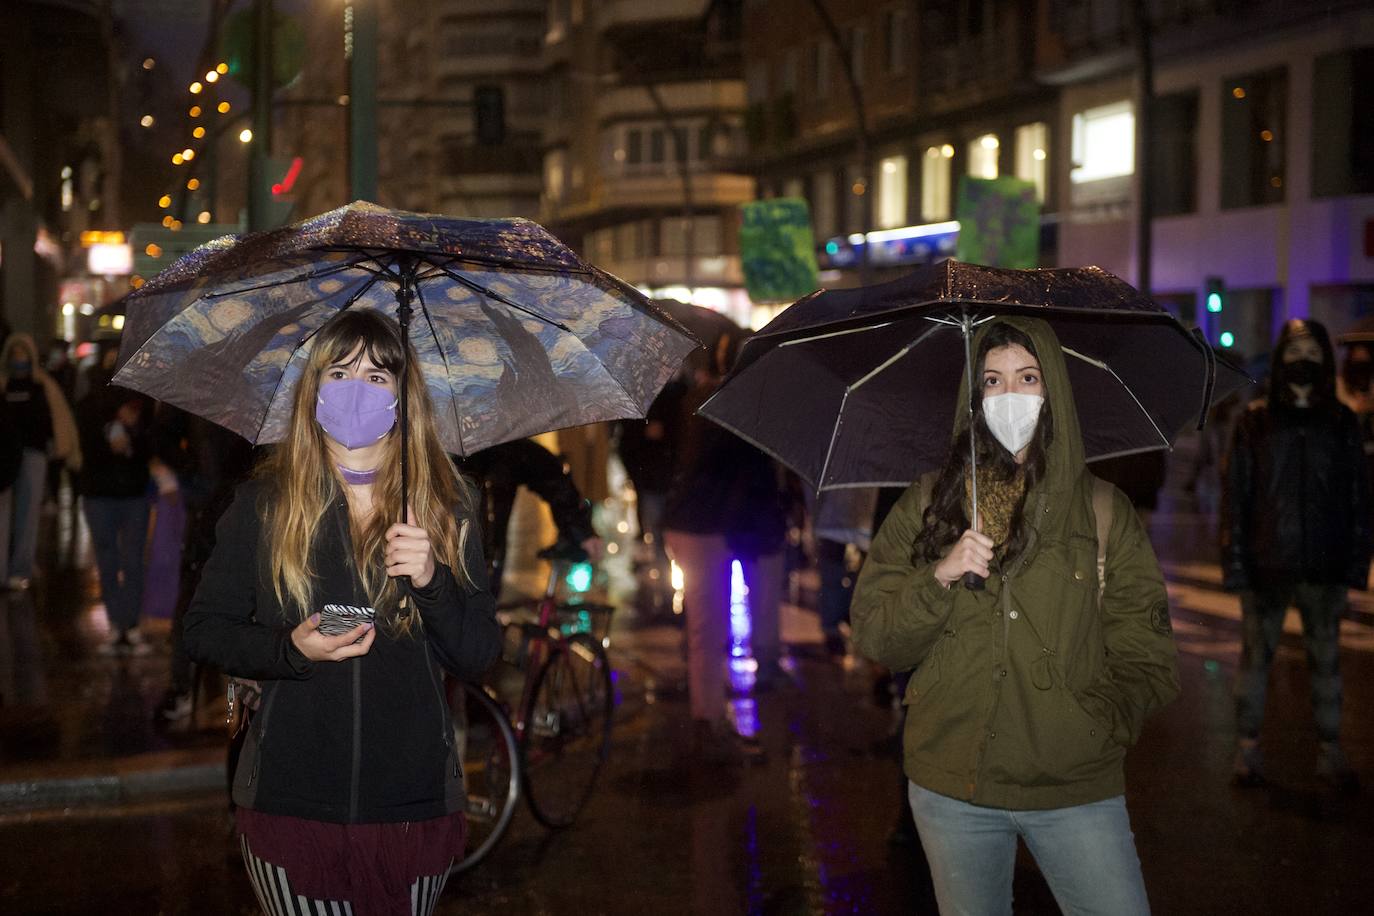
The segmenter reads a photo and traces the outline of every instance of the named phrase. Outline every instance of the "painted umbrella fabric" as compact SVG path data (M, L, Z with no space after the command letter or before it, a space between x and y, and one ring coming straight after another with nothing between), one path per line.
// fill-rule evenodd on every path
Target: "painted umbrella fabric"
M1097 268L1015 270L990 268L948 260L885 284L855 289L823 290L792 304L746 343L731 377L699 411L778 458L819 490L853 486L903 486L942 464L948 455L960 383L966 373L961 317L979 321L1001 314L1034 315L1050 322L1064 349L1088 459L1168 448L1184 428L1199 421L1208 406L1249 381L1242 372L1217 359L1210 348L1166 311L1116 277Z
M633 288L584 261L537 224L526 220L469 220L391 210L357 202L295 225L246 236L221 238L193 250L128 297L117 382L218 423L256 443L278 442L286 432L295 382L303 369L313 335L345 308L372 308L396 317L397 277L408 263L418 276L410 336L435 409L440 438L449 451L463 456L498 443L569 426L644 415L655 396L698 342Z

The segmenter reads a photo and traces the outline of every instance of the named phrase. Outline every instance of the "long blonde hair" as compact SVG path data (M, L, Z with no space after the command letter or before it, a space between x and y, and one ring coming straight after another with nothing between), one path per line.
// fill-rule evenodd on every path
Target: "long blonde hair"
M344 492L342 480L327 449L326 435L315 419L315 407L324 370L357 352L360 345L375 365L388 371L406 386L409 418L409 501L415 512L415 524L428 531L436 561L447 565L462 582L473 583L473 572L464 566L465 549L476 517L474 491L457 473L436 434L431 403L411 345L408 373L402 381L402 343L398 326L389 318L369 308L342 312L316 334L294 394L292 415L286 436L260 470L273 496L267 524L274 590L280 603L293 602L300 620L317 610L313 588L317 576L310 555L331 504ZM395 582L387 576L383 564L386 530L403 516L400 504L400 419L383 441L370 518L359 521L350 514L349 527L355 564L365 592L389 633L409 633L417 615L398 613L401 599Z

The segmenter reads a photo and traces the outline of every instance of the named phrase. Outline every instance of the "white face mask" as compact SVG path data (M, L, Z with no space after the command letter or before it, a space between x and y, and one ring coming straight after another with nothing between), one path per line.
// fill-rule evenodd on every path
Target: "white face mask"
M1017 454L1032 440L1038 420L1038 416L1044 401L1043 397L1029 394L1007 393L983 399L982 407L986 423L993 436L1013 455Z

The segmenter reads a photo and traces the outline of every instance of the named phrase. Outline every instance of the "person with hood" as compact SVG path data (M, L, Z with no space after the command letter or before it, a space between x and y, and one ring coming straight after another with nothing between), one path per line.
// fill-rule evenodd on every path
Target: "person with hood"
M74 417L60 386L42 367L37 347L29 334L15 333L6 339L0 357L0 384L11 418L22 444L22 458L7 513L0 503L0 523L9 535L8 555L0 555L0 582L13 589L28 588L34 576L39 525L49 458L64 460L75 469L81 465Z
M1018 835L1027 844L1064 912L1148 913L1149 905L1125 805L1123 757L1140 735L1146 718L1179 693L1176 660L1163 577L1141 522L1125 495L1087 472L1077 414L1060 344L1049 325L1039 319L1008 317L984 324L975 335L974 411L969 424L967 382L961 384L952 447L944 465L909 487L883 523L856 586L851 611L853 641L858 652L898 672L915 669L905 691L904 764L911 806L942 913L1009 913ZM978 519L971 519L970 435L977 452ZM981 591L960 584L968 572L987 580ZM1098 531L1106 528L1105 553L1098 553Z
M1370 487L1359 425L1353 413L1336 399L1334 353L1326 329L1316 321L1297 319L1286 322L1274 347L1267 398L1253 402L1238 422L1223 471L1220 540L1224 588L1241 596L1243 649L1235 686L1237 741L1234 774L1237 785L1256 786L1265 782L1259 738L1263 721L1269 671L1289 605L1298 605L1311 675L1311 701L1320 747L1316 774L1334 788L1353 792L1359 785L1339 743L1342 691L1338 662L1339 621L1347 605L1347 588L1366 589L1371 551Z

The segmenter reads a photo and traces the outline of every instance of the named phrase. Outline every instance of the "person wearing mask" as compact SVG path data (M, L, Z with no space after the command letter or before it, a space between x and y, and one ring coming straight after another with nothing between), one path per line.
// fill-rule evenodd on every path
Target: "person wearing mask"
M442 669L464 679L478 676L496 659L502 643L482 557L475 497L442 449L418 360L394 321L371 309L354 309L337 315L316 334L295 390L288 431L255 478L242 486L223 518L183 628L188 656L260 686L260 704L252 719L232 778L236 829L251 881L266 912L432 913L453 862L464 847L466 795L443 688ZM398 393L404 384L409 404L409 499L403 517Z
M1235 687L1237 738L1233 780L1240 786L1263 785L1266 777L1259 741L1263 723L1269 671L1290 603L1299 609L1311 678L1311 703L1319 738L1318 776L1339 791L1355 791L1359 785L1340 744L1342 686L1339 668L1339 621L1347 606L1347 589L1366 589L1371 552L1370 485L1359 426L1353 413L1336 399L1334 356L1327 330L1317 321L1296 319L1286 322L1274 347L1268 396L1251 404L1237 424L1223 470L1220 541L1224 588L1241 596L1242 652Z
M80 465L76 426L69 405L59 385L40 365L38 349L29 334L15 333L6 340L0 352L0 386L22 446L21 464L11 497L9 512L0 514L0 526L5 527L9 538L8 555L0 555L0 580L10 589L28 589L35 574L38 534L49 458L63 460L75 468Z
M99 650L104 655L144 655L151 649L139 626L143 603L145 572L144 560L150 510L149 489L149 462L152 455L150 433L153 406L146 397L121 387L109 386L91 391L78 405L77 415L84 461L77 483L99 575L100 589L110 627L110 638Z
M1064 356L1051 326L1036 318L1004 317L981 326L972 342L975 361L972 426L966 382L961 382L951 449L942 469L925 475L905 492L883 523L859 577L850 611L855 650L897 672L915 669L905 692L904 761L911 805L941 913L1010 913L1017 839L1024 840L1064 912L1148 914L1149 906L1125 804L1123 760L1151 713L1176 697L1179 687L1164 579L1141 523L1125 494L1094 479L1084 465L1084 449ZM977 451L978 518L971 518L970 436ZM986 579L985 589L972 591L960 583L968 572ZM1096 544L1104 527L1104 555Z

